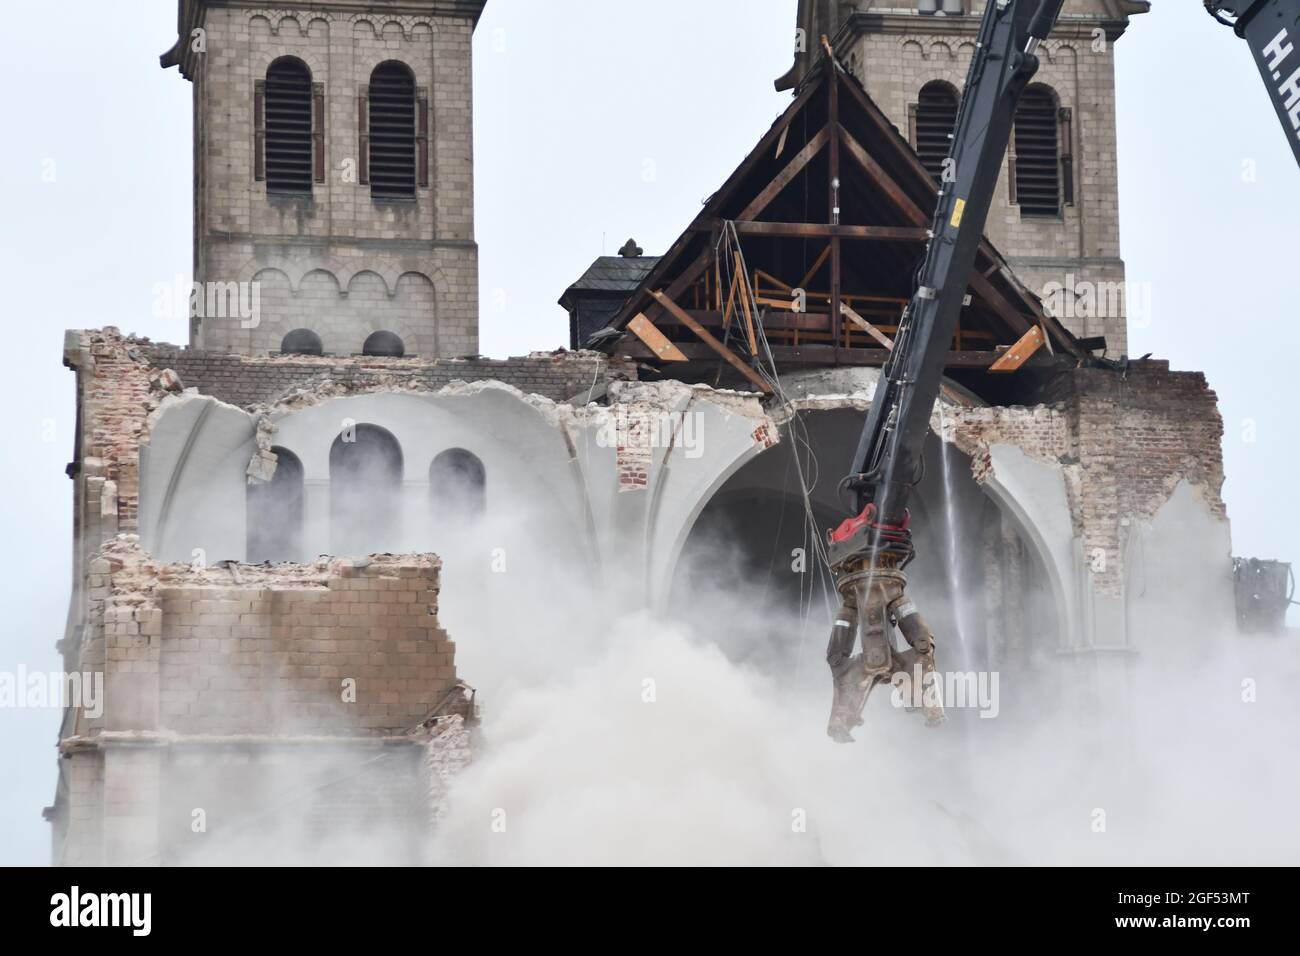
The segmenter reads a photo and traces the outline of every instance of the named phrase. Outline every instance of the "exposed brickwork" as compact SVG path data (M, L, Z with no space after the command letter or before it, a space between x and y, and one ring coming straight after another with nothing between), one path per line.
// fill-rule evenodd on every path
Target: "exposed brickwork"
M78 372L79 429L77 454L79 465L76 500L76 523L83 557L120 532L133 532L137 529L139 486L139 447L148 435L148 416L175 385L160 370L152 367L140 343L124 337L113 327L100 330L68 333L64 362Z
M456 684L453 644L436 619L440 564L436 558L379 556L362 569L336 559L311 565L197 570L181 565L154 565L128 539L110 544L91 566L88 651L99 659L99 641L109 689L130 685L134 692L129 716L114 708L89 727L201 734L402 734L417 726ZM344 680L354 681L355 701L344 700Z
M631 376L630 369L597 352L561 352L498 360L482 358L431 361L405 359L250 358L234 354L183 349L167 345L140 346L154 366L175 369L185 386L241 407L269 404L295 388L312 388L328 380L339 384L347 391L363 391L378 387L400 387L404 383L433 390L456 381L492 380L510 384L527 393L535 393L559 402L584 394L610 377Z
M990 472L989 446L1001 443L1013 445L1037 460L1061 464L1075 527L1087 554L1103 556L1091 564L1095 587L1105 594L1122 594L1126 546L1132 524L1151 520L1182 480L1199 489L1213 515L1226 520L1226 510L1221 494L1224 477L1221 442L1223 429L1215 395L1200 372L1170 372L1167 362L1149 361L1134 363L1124 371L1101 368L1082 368L1060 373L1045 384L1039 396L1043 403L1032 407L976 408L950 412L946 437L971 457L975 479L983 481Z

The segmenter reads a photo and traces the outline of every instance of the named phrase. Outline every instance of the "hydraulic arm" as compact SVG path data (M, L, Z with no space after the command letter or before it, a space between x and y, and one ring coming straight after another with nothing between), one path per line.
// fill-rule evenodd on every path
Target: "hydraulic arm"
M1238 35L1245 39L1250 47L1296 159L1300 164L1300 54L1295 45L1300 38L1300 0L1205 0L1205 8L1221 22L1233 27Z
M955 126L949 163L913 296L903 315L889 362L885 365L855 454L853 471L840 485L854 515L830 535L829 554L842 604L834 622L828 654L836 691L828 732L837 741L850 741L872 687L879 683L895 683L934 725L944 720L940 683L936 679L933 635L907 594L903 569L913 556L908 509L909 494L921 475L921 458L949 347L962 309L1021 94L1039 66L1034 52L1055 24L1064 0L988 0ZM896 625L908 646L902 651L895 648L892 632Z

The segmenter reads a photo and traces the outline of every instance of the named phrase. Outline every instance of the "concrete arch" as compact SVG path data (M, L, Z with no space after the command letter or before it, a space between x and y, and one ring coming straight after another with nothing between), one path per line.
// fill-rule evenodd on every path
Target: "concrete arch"
M1079 603L1075 590L1075 544L1063 474L1059 468L1034 461L1014 446L1000 445L989 449L994 468L983 484L983 489L1004 515L1010 518L1024 541L1034 549L1045 571L1056 607L1062 646L1079 646Z
M1031 459L1012 445L996 445L988 452L992 468L981 483L969 472L969 460L963 455L959 460L967 465L953 474L958 484L947 492L947 469L956 466L945 459L943 470L931 466L911 505L919 542L928 546L917 565L923 583L928 579L934 587L939 566L933 550L938 539L924 542L926 537L941 536L956 515L966 556L978 541L980 501L990 501L1011 523L1041 569L1056 621L1056 640L1061 647L1076 644L1080 609L1077 596L1075 542L1064 474L1060 465ZM757 448L727 461L693 501L676 532L669 556L655 555L654 597L659 607L666 607L675 567L683 560L697 526L715 499L722 506L729 495L736 501L769 494L799 499L798 485L783 485L780 475L788 466L788 440L770 451ZM860 408L818 406L805 422L821 475L810 502L816 513L844 514L834 494L835 477L846 466L863 412ZM927 445L927 458L933 466L935 450L945 456L957 452L932 432ZM940 580L938 587L952 588L957 585ZM711 446L718 440L715 433L709 437ZM775 456L764 463L763 454Z
M140 448L140 534L142 547L161 561L191 563L197 550L207 563L227 559L240 559L245 555L246 469L256 449L256 425L253 417L239 409L210 398L188 393L166 398L152 416L149 438Z

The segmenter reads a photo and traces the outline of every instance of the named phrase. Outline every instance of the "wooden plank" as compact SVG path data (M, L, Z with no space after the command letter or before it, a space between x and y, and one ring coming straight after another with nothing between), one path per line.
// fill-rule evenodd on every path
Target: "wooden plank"
M798 287L806 290L807 286L811 281L829 256L832 249L828 244L822 251L811 267L798 284Z
M1031 327L1031 323L1003 297L990 280L977 271L973 271L970 276L970 286L1015 332L1023 334Z
M895 141L899 147L897 151L911 171L914 180L932 192L936 190L933 180L913 149L903 147L908 145L899 132L880 109L856 83L837 76L835 81L843 83L845 88L863 111L881 136ZM1055 318L1047 314L1035 300L1033 296L1016 281L1007 280L1016 298L1028 312L1049 326L1069 352L1077 357L1083 357L1085 353L1074 343L1073 338ZM994 263L1001 263L1003 259L986 238L981 241L980 254Z
M861 328L886 349L892 351L894 347L893 341L876 327L862 317L846 303L841 303L841 311L852 322Z
M706 244L706 246L684 271L670 284L665 292L670 298L676 298L702 275L713 260L713 248L711 244ZM651 300L647 308L643 310L647 316L654 321L658 321L664 310L651 296ZM646 285L648 291L652 286ZM647 290L646 296L651 295Z
M786 283L782 280L761 269L755 269L755 278L760 276L773 285L787 292L793 292L793 287Z
M923 211L915 202L848 131L841 128L839 134L841 143L852 157L898 211L917 226L928 226L932 217Z
M831 344L794 346L770 345L774 359L785 364L830 365L836 352ZM945 368L986 370L995 354L991 351L968 351L949 351L945 357ZM887 349L840 348L841 364L874 367L882 366L891 353ZM692 362L717 359L716 350L704 344L677 343L683 352ZM618 353L636 358L653 359L653 356L645 346L634 340L626 340L619 345ZM1045 358L1037 355L1026 364L1032 365Z
M1013 345L989 367L989 372L996 373L1013 372L1022 367L1046 342L1046 337L1040 326L1034 325Z
M821 83L813 82L807 84L772 126L697 215L688 229L682 233L651 271L643 284L646 289L661 286L665 275L678 264L700 224L716 217L718 212L759 162L765 159L778 138L785 134L792 122L815 95ZM613 325L620 328L641 309L642 296L633 296L612 320ZM670 285L668 295L680 294L672 291ZM688 271L696 266L693 262ZM711 248L705 251L711 255Z
M739 296L747 331L750 348L750 355L758 356L758 348L754 323L750 302L748 280L744 274L743 261L739 251L735 250L733 254L736 274L743 278L739 290Z
M780 311L773 310L766 313L764 317L764 329L768 331L808 331L830 333L829 313L796 313L788 310L789 303L782 303ZM716 311L688 309L684 310L705 328L726 330L726 326L730 321L730 317ZM666 313L658 323L660 327L682 326L680 322L672 315Z
M661 306L685 325L707 346L765 394L771 394L771 388L768 383L690 315L660 290L652 290L650 293Z
M730 289L723 314L722 325L724 333L729 326L736 291L739 279L739 272L733 272Z
M843 224L799 223L746 220L737 220L732 223L739 235L758 235L782 237L828 239L835 237L852 240L926 242L929 237L928 230L920 227L872 226ZM702 232L721 226L722 222L718 220L712 223L703 223L697 229Z
M824 126L790 161L744 209L736 218L743 220L751 220L758 216L807 165L817 155L830 139L830 130Z
M853 138L846 130L842 135L844 144L850 153L877 183L899 212L916 222L928 222L929 218L916 204L879 166ZM993 311L1009 325L1014 332L1022 334L1030 328L1030 322L993 286L992 282L977 270L970 274L969 284Z
M642 313L638 313L629 324L627 328L635 334L650 350L659 360L669 362L685 362L689 359Z

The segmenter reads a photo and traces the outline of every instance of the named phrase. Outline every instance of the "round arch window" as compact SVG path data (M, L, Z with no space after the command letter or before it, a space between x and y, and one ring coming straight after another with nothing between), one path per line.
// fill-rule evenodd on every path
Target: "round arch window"
M391 332L381 331L371 334L365 341L363 347L363 355L377 357L403 357L405 353L404 343L400 337Z
M323 355L323 345L320 336L308 329L298 329L290 332L283 338L280 351L284 354L319 356Z

